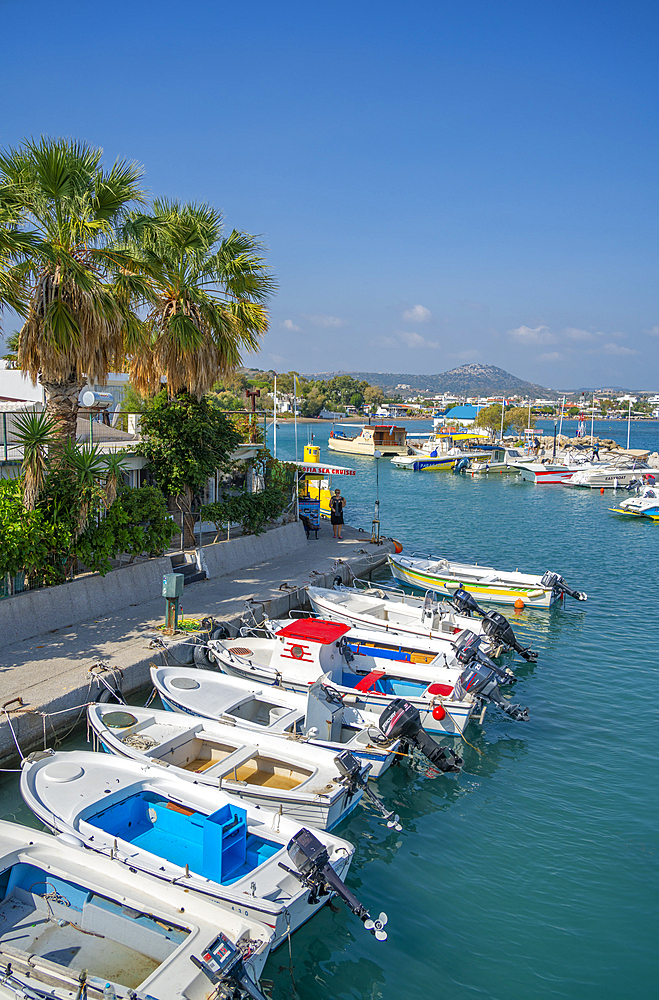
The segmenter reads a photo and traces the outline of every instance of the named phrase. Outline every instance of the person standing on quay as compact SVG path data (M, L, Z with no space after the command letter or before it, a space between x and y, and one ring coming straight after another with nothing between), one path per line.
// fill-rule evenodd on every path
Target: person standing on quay
M336 488L330 502L330 519L333 529L335 538L341 539L341 533L344 522L343 513L343 509L346 504L346 500L341 495L340 489Z

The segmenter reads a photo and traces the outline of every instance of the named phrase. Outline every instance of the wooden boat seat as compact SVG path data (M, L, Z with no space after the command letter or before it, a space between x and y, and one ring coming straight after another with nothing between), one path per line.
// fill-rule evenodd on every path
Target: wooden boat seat
M286 790L291 790L301 784L304 778L297 777L294 773L285 774L259 768L253 760L235 770L236 779L251 785Z

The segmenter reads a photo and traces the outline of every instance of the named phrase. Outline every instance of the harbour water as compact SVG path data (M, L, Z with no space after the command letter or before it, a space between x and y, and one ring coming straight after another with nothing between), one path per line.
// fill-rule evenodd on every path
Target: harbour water
M505 610L520 637L540 651L537 664L518 664L514 700L530 707L530 722L518 724L489 708L482 727L471 723L466 732L469 745L456 740L466 764L457 778L403 765L393 769L379 782L379 794L400 814L403 832L391 831L371 813L357 810L336 832L358 845L348 882L372 912L388 912L388 942L377 942L342 905L325 909L292 937L292 975L286 946L269 959L263 976L274 981L274 999L319 1000L429 998L504 1000L611 1000L655 996L659 979L657 838L659 791L656 778L657 672L653 640L659 525L647 520L624 520L608 512L613 494L529 484L511 476L473 477L400 471L380 459L378 473L382 531L401 540L406 549L534 572L555 569L573 586L588 593L587 604L571 602L548 612ZM374 459L334 454L334 462L357 469L357 475L339 482L348 501L346 520L369 531L377 485ZM18 796L16 775L7 775L0 791L0 810L5 817L31 821ZM659 423L632 424L631 446L659 449ZM327 426L299 425L299 456L311 430L326 460ZM278 429L278 458L294 458L293 426ZM626 443L626 423L595 423L595 433ZM84 733L70 737L66 747L84 745Z

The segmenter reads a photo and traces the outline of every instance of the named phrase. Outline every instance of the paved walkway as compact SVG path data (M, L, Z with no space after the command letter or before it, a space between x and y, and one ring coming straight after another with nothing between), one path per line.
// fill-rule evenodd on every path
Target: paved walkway
M100 690L89 669L100 661L122 670L125 694L147 684L149 663L158 661L158 653L150 644L156 627L164 622L164 599L159 597L80 624L69 625L65 622L56 630L13 644L7 643L0 651L0 705L9 713L23 751L43 744L43 713L49 713L46 722L48 742L52 746L53 729L60 733L69 728L79 714L74 708L94 698ZM311 581L330 586L337 571L337 558L345 561L356 576L365 575L386 560L386 553L393 550L390 542L376 547L369 544L369 536L346 527L343 540L335 541L325 524L318 539L309 539L306 549L283 559L279 558L185 587L181 603L183 615L188 619L210 615L228 621L242 614L246 599L254 599L258 618L263 604L271 617L285 616L290 608L299 607L305 598L302 589ZM4 710L0 714L0 766L15 766L8 762L16 753ZM290 589L280 589L282 584L290 584Z

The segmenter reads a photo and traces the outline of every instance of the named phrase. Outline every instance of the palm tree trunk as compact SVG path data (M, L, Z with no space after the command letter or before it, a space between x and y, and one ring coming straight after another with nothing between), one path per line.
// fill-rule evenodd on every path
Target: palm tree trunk
M57 381L45 381L41 378L41 382L46 394L46 413L55 421L54 436L54 446L57 451L69 440L74 442L76 438L78 408L79 410L78 398L80 391L87 382L78 377L73 370L65 380Z

